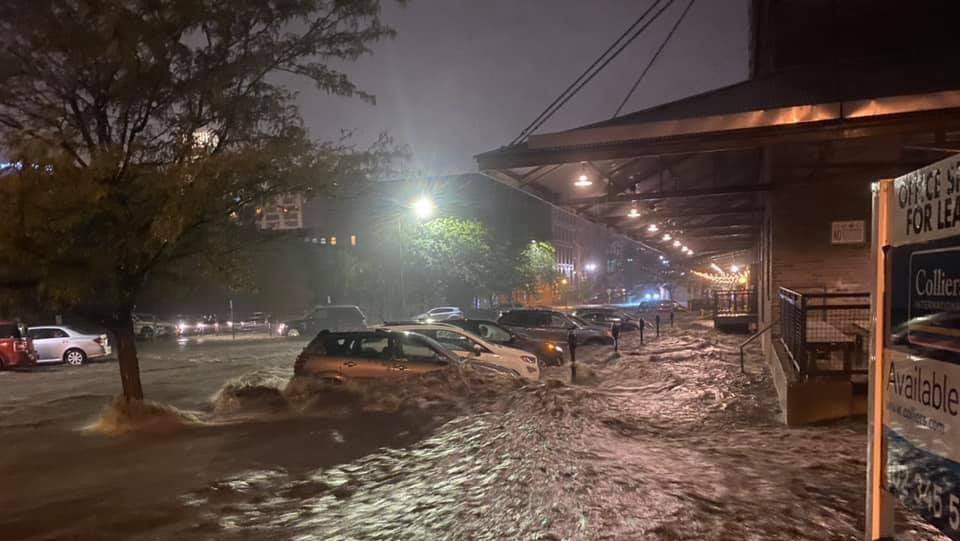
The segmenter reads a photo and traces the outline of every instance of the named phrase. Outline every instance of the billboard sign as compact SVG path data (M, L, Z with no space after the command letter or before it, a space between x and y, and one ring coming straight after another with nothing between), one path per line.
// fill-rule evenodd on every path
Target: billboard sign
M952 539L960 540L960 365L960 158L950 158L879 185L878 240L878 284L875 298L881 300L877 312L876 362L871 367L872 416L871 448L878 446L883 452L871 453L871 472L879 471L870 488L886 491ZM868 513L881 513L881 506L876 504Z

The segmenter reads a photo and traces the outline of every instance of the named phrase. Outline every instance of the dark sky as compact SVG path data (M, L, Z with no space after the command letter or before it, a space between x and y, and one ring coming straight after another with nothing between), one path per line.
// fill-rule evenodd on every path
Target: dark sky
M508 143L649 5L650 0L412 0L405 8L387 2L384 19L398 30L397 38L377 44L373 55L345 67L358 85L377 95L377 105L325 96L301 83L300 103L305 120L316 138L336 137L341 129L354 129L357 142L367 143L385 130L413 151L413 167L426 173L437 174L477 170L473 155ZM650 73L623 111L629 112L739 81L746 77L748 33L747 0L700 0L695 4ZM540 131L555 131L609 118L686 4L685 0L679 0Z

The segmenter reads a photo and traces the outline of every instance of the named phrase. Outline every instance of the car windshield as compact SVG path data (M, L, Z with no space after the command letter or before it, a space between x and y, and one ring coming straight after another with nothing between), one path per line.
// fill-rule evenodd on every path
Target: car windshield
M22 333L20 327L14 323L2 323L0 326L0 338L22 338Z
M573 321L579 325L583 327L589 327L594 325L581 318L576 316L570 315L569 318Z

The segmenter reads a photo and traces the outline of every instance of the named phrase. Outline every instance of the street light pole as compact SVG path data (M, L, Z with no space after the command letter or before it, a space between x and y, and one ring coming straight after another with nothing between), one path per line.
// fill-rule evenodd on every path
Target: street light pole
M402 223L403 225L403 216L401 215L397 220L399 241L398 243L399 249L398 266L399 264L399 284L400 306L401 311L400 319L407 318L405 299L405 278L404 267L403 234Z

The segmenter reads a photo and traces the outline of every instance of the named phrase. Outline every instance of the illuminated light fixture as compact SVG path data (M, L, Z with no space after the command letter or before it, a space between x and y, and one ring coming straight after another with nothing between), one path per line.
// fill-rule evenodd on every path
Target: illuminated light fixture
M428 219L433 215L435 208L433 201L426 196L421 196L412 205L413 210L417 218L422 219Z
M675 247L679 247L681 246L681 242L679 240L675 240L673 243L674 248Z
M681 246L681 250L684 254L685 253L689 250L689 248L685 246Z
M659 230L658 226L655 224L650 224L647 229L649 232L654 233L658 232Z
M580 187L587 187L592 185L593 183L586 174L580 174L574 184L575 186Z
M721 268L715 263L711 263L710 265L712 269L718 273L722 273L723 272Z
M732 273L736 273L740 271L740 269L738 265L734 264L732 266L731 264L730 270Z
M635 218L640 217L640 213L638 209L636 207L632 207L628 213L627 216L630 218Z
M592 263L587 263L584 268L586 272L592 272L596 270L597 269L597 265L598 264L590 262Z
M664 265L669 265L669 260L664 259L662 262Z
M662 238L663 241L668 241L672 240L672 236L668 233L666 234L664 234Z
M660 255L658 256L661 261L665 259L663 255Z
M689 257L694 255L694 251L692 249L688 249L687 253Z

